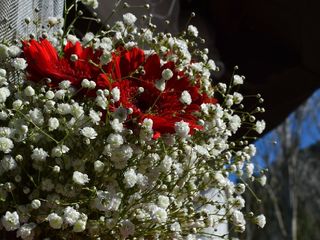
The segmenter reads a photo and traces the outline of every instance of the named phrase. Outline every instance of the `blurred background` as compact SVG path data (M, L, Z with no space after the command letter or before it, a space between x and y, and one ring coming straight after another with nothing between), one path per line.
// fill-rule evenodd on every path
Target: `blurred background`
M268 179L266 187L251 186L262 202L257 201L249 192L246 196L247 205L264 213L267 218L267 225L263 230L249 225L246 234L234 236L240 239L286 239L290 240L305 239L319 239L320 233L320 95L319 87L320 83L320 13L320 2L316 0L299 1L295 0L185 0L127 0L131 8L123 9L123 0L101 0L97 13L101 20L101 24L91 25L90 29L99 28L121 19L121 13L131 12L137 15L152 14L154 23L158 25L158 30L178 33L184 31L193 11L197 15L188 23L198 27L200 35L207 42L200 47L209 47L210 57L214 59L221 71L213 75L213 82L223 81L228 82L236 65L239 66L238 74L246 76L245 83L240 92L247 95L260 93L263 97L266 112L258 117L267 121L267 132L255 142L259 152L254 160L258 164L257 172L266 167ZM247 100L246 106L249 110L256 108L256 101ZM86 27L80 24L76 28L81 31L87 31ZM147 3L151 5L149 11L142 6ZM165 20L169 20L171 24L165 24ZM116 13L112 13L114 8L118 9Z

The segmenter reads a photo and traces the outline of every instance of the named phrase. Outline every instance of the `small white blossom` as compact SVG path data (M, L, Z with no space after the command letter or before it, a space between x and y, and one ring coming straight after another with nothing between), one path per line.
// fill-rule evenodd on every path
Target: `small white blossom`
M261 186L265 186L267 179L266 175L262 175L261 177L257 179L258 181L261 185Z
M223 93L225 93L227 89L227 85L224 83L218 83L217 86L219 90Z
M95 100L95 101L97 105L98 106L105 110L107 107L108 102L107 101L106 97L102 96L100 96L98 95Z
M87 79L83 79L81 83L81 86L84 88L89 88L90 86L90 81Z
M52 227L54 229L60 229L62 227L63 221L62 216L61 218L58 214L54 213L52 213L47 216L47 220L49 223L50 227Z
M73 226L73 231L76 232L81 232L85 231L87 222L87 217L85 214L86 217L82 217L76 221L74 225ZM82 215L84 215L83 213Z
M13 132L11 128L5 127L0 127L0 137L5 137L9 138Z
M28 97L30 97L34 95L35 93L35 91L31 86L27 86L24 90L25 95Z
M256 132L260 134L265 130L266 124L264 120L259 120L261 121L257 121L254 127L254 128L256 131Z
M238 75L234 75L233 78L233 84L235 85L239 85L243 84L243 77Z
M96 85L97 84L93 81L90 81L89 84L89 89L95 89Z
M12 212L7 211L6 213L1 219L2 226L7 230L5 231L13 231L19 228L20 227L19 216L17 212L15 211L11 213Z
M115 102L118 102L120 99L120 89L117 87L116 87L112 89L111 92L112 97Z
M101 48L105 51L109 51L108 52L112 50L113 48L113 44L112 40L108 37L104 37L101 39L100 48Z
M100 211L116 211L118 210L121 203L121 199L119 195L110 193L111 192L103 191L99 190L98 192L97 190L97 197L94 199L93 204L94 208L98 209Z
M39 209L41 205L41 204L40 200L36 199L34 199L31 203L31 207L34 209Z
M32 153L31 156L32 159L39 162L44 162L49 155L48 154L44 149L40 148L35 148Z
M167 220L168 216L166 210L160 207L154 207L152 210L152 216L153 220L154 220L159 223L165 223Z
M160 167L163 172L167 172L170 171L172 164L173 161L171 157L167 155L166 155L161 162Z
M59 83L59 87L62 89L67 89L71 86L71 82L67 80L65 80Z
M62 115L66 115L71 113L71 106L67 103L60 103L62 104L58 104L57 111L58 113Z
M101 119L99 112L97 112L91 109L89 113L89 117L90 117L92 123L96 124L100 124L99 123Z
M81 1L83 4L93 8L94 9L98 8L99 4L97 0L81 0Z
M238 210L235 210L232 214L232 221L235 226L244 226L246 223L245 219L242 212Z
M63 145L62 146L58 146L53 148L51 152L51 156L54 157L60 157L64 154L68 152L70 150L67 146Z
M16 110L20 109L23 104L23 102L19 99L17 100L15 100L12 104L12 108Z
M184 90L186 91L183 91L181 95L180 100L183 104L190 105L192 103L192 99L191 96L188 91Z
M219 186L223 187L226 186L227 182L226 178L224 177L220 171L217 171L214 176L214 178L217 182Z
M136 16L131 13L127 13L123 15L123 20L124 24L129 25L133 25L136 21L137 20Z
M7 74L6 70L1 68L0 69L0 77L1 77L5 78Z
M0 151L5 152L3 153L7 153L11 152L11 151L14 146L14 145L11 139L4 137L0 137Z
M214 71L218 68L217 67L215 63L212 59L210 59L207 64L208 64L209 71L210 70Z
M254 169L254 164L252 163L247 163L245 169L246 167L247 176L250 178L252 176Z
M167 68L168 69L164 69L162 72L162 78L167 81L168 80L172 78L173 77L173 73L172 70Z
M169 197L162 195L161 194L158 198L158 201L157 202L158 206L164 209L166 209L170 204L170 202Z
M107 141L110 145L114 147L118 147L122 145L124 142L122 135L118 134L113 134L113 133L109 135L107 139Z
M117 42L118 41L122 40L123 37L121 32L117 31L114 36L114 38Z
M129 188L135 187L134 186L137 182L137 176L134 169L128 169L124 174L124 182L127 186Z
M55 165L53 168L53 172L55 173L59 173L61 169L60 168L58 165Z
M94 162L94 170L99 173L101 173L104 169L105 164L102 162L98 160Z
M47 21L48 19L48 24L51 26L53 26L57 24L58 24L58 18L56 17L48 17Z
M95 128L89 127L84 127L84 128L80 130L80 133L85 137L89 139L95 139L97 136L97 132L93 129Z
M44 123L44 117L42 112L39 108L35 108L35 109L29 111L29 114L31 119L33 123L39 126L42 126Z
M17 70L25 70L27 67L27 63L25 59L23 58L15 58L12 64L13 67Z
M127 49L131 49L135 47L136 45L137 47L137 43L132 41L128 42L123 46Z
M187 30L190 35L194 37L198 37L198 30L195 26L191 25L189 25Z
M78 171L76 171L73 173L73 177L72 178L75 183L80 185L84 185L89 182L90 179L89 178L87 174L84 174Z
M259 215L254 218L254 223L258 225L260 228L264 228L264 227L266 223L266 219L264 215L262 214Z
M8 88L6 87L1 87L0 90L0 103L2 103L6 102L7 97L11 96L10 95L10 92Z
M36 224L34 223L26 223L22 225L18 230L16 235L17 237L21 237L21 239L24 239L29 240L34 238L34 233L32 231L36 226Z
M64 209L64 220L67 224L71 225L71 226L75 224L76 222L80 217L80 213L72 207L69 206Z
M21 48L17 46L13 45L14 46L10 46L8 50L8 52L10 56L10 57L14 58L18 57L21 53Z
M242 102L243 98L242 94L238 93L239 92L234 92L233 95L233 100L235 104L240 104Z
M48 122L49 131L51 131L56 130L59 126L60 124L58 119L54 117L53 117L49 119Z
M0 120L2 120L2 121L7 119L8 115L5 111L0 111Z
M55 93L55 97L56 99L63 100L65 98L67 91L64 89L59 89L61 90L57 90Z
M82 44L85 45L92 41L93 40L95 36L92 32L87 32L89 33L86 33L84 37L82 39Z
M0 163L4 171L9 171L15 169L17 166L17 164L15 160L9 155L5 155L2 159Z
M145 118L142 123L142 127L149 130L152 130L153 124L153 120L148 118Z
M179 122L176 122L175 125L175 132L178 133L176 134L182 138L186 138L188 135L190 131L189 124L188 122L184 122L183 120Z
M69 34L68 36L67 34L67 40L70 41L74 46L76 43L77 42L80 40L74 35Z
M117 118L113 119L110 123L110 124L112 128L115 132L122 132L123 130L123 124L118 120L120 119Z
M55 96L54 92L50 90L46 92L45 97L50 100L54 98Z

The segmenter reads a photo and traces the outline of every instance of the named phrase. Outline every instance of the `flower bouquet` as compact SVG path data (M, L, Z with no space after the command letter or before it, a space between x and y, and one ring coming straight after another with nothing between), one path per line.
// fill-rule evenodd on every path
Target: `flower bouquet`
M156 32L150 18L144 16L145 26L138 28L135 24L137 19L132 13L128 13L111 27L95 34L87 33L81 40L72 34L72 26L64 26L63 19L48 18L47 29L15 42L3 41L0 45L0 226L3 232L12 232L17 238L26 239L194 239L202 235L211 239L225 237L207 229L213 229L223 222L228 222L231 228L243 233L247 219L263 227L265 220L263 215L246 214L242 212L246 202L241 196L246 188L246 183L235 183L228 178L230 174L235 173L244 179L253 180L253 165L250 161L256 150L246 139L254 131L261 133L264 127L264 121L256 121L253 113L264 111L259 107L250 113L243 110L243 96L235 91L245 78L234 73L229 86L210 80L210 72L218 70L214 62L208 59L208 49L196 49L196 43L199 39L197 29L191 25L178 36ZM240 127L248 131L240 137L234 138ZM97 7L97 1L83 1L81 3ZM79 10L75 19L84 18ZM77 7L77 0L67 11ZM206 194L210 189L214 189L214 194Z

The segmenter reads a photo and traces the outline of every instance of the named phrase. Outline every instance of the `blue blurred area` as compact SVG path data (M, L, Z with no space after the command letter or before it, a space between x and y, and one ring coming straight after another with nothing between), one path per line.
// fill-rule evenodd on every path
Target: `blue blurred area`
M320 88L306 101L306 103L298 107L297 110L290 114L286 120L276 128L266 134L255 142L255 145L257 149L257 154L254 159L255 162L258 163L259 167L262 168L268 167L278 156L282 149L282 143L281 137L277 129L285 124L290 132L291 139L288 139L290 144L294 144L289 141L293 141L293 138L298 138L298 147L302 150L320 142Z

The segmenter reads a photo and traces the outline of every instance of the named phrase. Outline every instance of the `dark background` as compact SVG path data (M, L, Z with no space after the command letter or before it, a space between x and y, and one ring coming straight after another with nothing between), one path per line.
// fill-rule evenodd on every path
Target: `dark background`
M265 100L266 113L262 117L267 121L267 130L270 130L282 122L287 116L291 112L309 97L320 85L320 0L308 0L302 1L290 0L196 0L186 1L180 0L180 20L185 21L192 10L198 14L194 20L200 31L205 33L210 50L222 64L222 79L228 79L235 65L239 65L239 73L247 77L241 93L253 94L260 93Z

